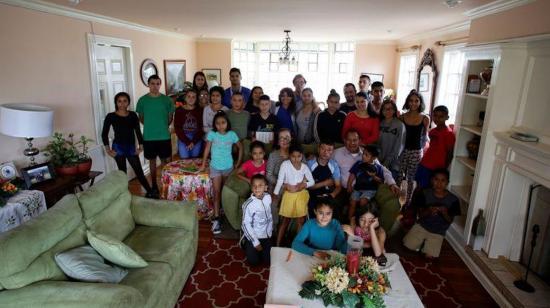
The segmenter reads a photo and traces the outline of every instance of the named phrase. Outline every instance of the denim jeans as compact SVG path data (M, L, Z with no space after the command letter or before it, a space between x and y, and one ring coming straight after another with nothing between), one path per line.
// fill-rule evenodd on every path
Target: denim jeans
M203 141L201 140L194 144L193 148L189 150L186 144L179 140L178 141L178 151L180 158L184 159L189 158L195 158L200 156L201 149ZM190 135L192 136L188 136L188 138L192 138L194 136Z

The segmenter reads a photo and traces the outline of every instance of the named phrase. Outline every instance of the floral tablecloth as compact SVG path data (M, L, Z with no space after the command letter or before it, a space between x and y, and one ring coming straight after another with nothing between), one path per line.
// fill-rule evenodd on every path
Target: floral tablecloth
M161 176L162 188L161 194L162 198L169 200L176 200L197 201L197 207L199 218L209 218L213 213L213 205L211 195L212 184L209 176L208 169L202 172L197 172L202 163L202 159L185 159L171 162L167 164L163 167Z
M22 190L10 198L4 206L0 208L0 233L10 230L31 219L39 215L47 210L45 197L43 191L33 190Z

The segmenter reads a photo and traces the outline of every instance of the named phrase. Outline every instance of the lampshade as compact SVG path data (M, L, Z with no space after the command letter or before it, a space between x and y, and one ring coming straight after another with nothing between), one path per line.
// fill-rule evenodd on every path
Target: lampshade
M53 131L53 110L48 107L38 105L21 103L15 104L6 104L0 105L0 133L10 136L15 137L31 138L48 137L52 135Z

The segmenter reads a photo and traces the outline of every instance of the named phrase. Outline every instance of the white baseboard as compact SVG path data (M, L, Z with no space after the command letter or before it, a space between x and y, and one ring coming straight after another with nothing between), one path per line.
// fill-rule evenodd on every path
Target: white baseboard
M465 245L461 242L463 242L462 237L457 237L455 232L453 228L449 228L447 233L446 238L449 243L455 251L460 257L472 273L500 307L513 307L504 296L472 259L465 251Z

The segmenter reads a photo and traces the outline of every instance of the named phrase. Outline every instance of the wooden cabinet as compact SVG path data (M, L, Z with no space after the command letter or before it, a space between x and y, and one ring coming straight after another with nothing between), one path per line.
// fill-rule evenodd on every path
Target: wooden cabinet
M76 193L78 188L81 192L83 189L83 185L89 182L91 187L94 182L96 177L103 173L102 172L96 171L90 171L89 175L83 176L59 176L54 179L50 181L43 182L32 186L31 189L38 190L44 192L46 200L46 204L48 208L52 207L52 206L67 194Z

